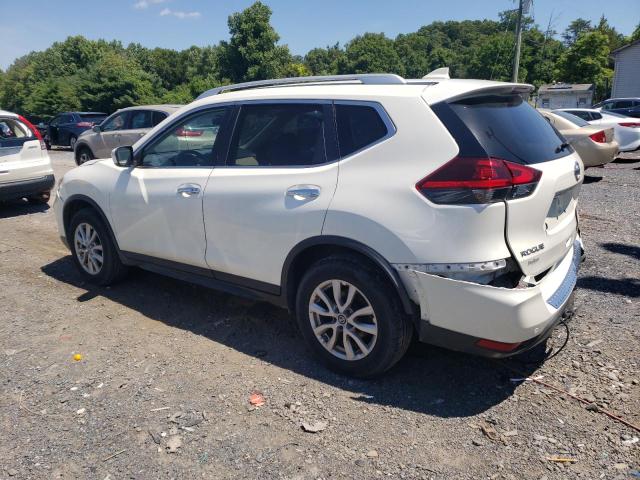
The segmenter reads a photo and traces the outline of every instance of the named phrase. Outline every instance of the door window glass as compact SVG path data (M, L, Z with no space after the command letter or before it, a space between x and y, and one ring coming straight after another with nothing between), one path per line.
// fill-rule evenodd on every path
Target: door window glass
M613 104L612 102L606 102L602 105L602 109L605 110L610 110L612 108Z
M283 166L309 166L325 163L327 158L325 150L325 126L324 107L319 104L308 104L262 104L242 106L231 144L229 161L230 165L260 167Z
M130 112L130 129L142 129L151 128L153 125L152 116L153 112L146 110L135 110Z
M166 113L154 111L153 114L152 124L155 126L162 122L167 116L167 114Z
M621 101L616 101L614 104L614 108L617 109L630 108L633 106L633 102L630 100L619 100Z
M214 159L214 150L219 131L226 115L227 109L223 107L205 111L194 115L184 121L173 126L156 142L144 151L142 165L148 167L192 167L213 165Z
M341 157L349 155L372 144L385 137L389 131L376 109L370 106L356 105L336 104L336 118L339 148Z
M126 118L127 112L123 112L113 116L105 121L105 122L102 126L102 131L107 132L121 130L125 129L126 122Z

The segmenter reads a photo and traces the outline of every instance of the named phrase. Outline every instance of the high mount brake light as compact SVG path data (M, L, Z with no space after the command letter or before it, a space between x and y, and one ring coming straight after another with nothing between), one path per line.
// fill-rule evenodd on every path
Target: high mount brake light
M433 202L439 204L484 204L525 197L531 194L535 189L542 175L541 171L522 165L496 158L486 157L456 157L417 183L416 188L426 197Z
M31 131L33 135L34 136L39 140L40 144L42 150L46 150L46 145L39 130L30 122L24 117L22 116L18 116L19 120L27 126Z
M605 143L607 142L605 132L603 131L599 131L589 136L594 142L599 143Z

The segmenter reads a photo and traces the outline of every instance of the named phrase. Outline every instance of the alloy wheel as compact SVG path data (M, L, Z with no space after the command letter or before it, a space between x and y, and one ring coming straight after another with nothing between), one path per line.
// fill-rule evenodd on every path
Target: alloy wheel
M76 256L80 264L85 271L92 275L97 275L102 269L104 260L103 255L103 246L100 238L93 226L87 223L79 223L75 230L74 237L74 243Z
M309 318L314 334L323 347L333 355L343 360L352 361L360 360L370 354L374 347L378 336L378 323L373 307L367 298L357 287L343 280L333 279L322 283L313 291L309 304Z

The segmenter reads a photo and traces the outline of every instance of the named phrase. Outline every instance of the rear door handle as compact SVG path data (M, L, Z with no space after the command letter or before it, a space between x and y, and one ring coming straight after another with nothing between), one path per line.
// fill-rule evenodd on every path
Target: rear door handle
M185 198L196 196L200 194L201 190L200 186L196 184L186 184L179 186L177 190L177 194Z
M287 197L289 197L299 201L306 200L312 200L320 196L320 187L313 185L297 185L289 188L286 192Z

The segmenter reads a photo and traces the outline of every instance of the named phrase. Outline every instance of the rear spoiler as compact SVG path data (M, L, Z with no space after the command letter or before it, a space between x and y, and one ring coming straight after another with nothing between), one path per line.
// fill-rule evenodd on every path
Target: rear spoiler
M437 85L431 86L423 91L423 97L428 104L434 104L443 101L450 102L472 97L495 94L499 95L512 94L527 95L533 92L535 87L529 84L486 81L462 80L451 80ZM442 85L442 89L438 88Z

